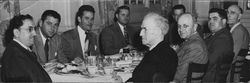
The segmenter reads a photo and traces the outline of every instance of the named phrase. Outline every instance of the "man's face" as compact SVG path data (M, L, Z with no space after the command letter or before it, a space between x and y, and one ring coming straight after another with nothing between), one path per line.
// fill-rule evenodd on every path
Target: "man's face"
M144 18L142 25L141 26L141 30L140 35L142 38L142 43L147 46L149 46L153 45L154 41L156 38L156 37L160 36L158 35L162 33L159 31L162 31L158 28L156 28L155 23L151 18L146 18L145 20Z
M129 22L130 16L129 18L130 15L129 10L125 9L121 9L119 13L117 14L116 15L117 18L119 23L123 24L121 25L125 25Z
M34 37L36 34L36 33L34 29L35 26L33 20L27 19L23 21L23 25L18 29L14 29L14 30L16 33L15 34L15 38L28 47L34 44Z
M78 19L80 28L81 27L87 30L90 30L94 22L94 13L89 11L83 11L83 14L81 18L79 16Z
M189 15L184 15L180 17L178 21L178 32L181 38L186 39L190 37L195 31L194 26L192 19L193 18Z
M227 21L224 19L220 18L219 14L215 12L214 13L210 13L209 16L209 23L208 21L209 28L212 33L214 33L218 31L223 28L223 24Z
M57 33L59 25L59 19L55 18L51 16L47 16L46 18L42 23L41 32L42 32L44 36L49 37L51 37Z
M178 21L179 16L184 13L184 10L182 9L175 9L174 12L173 16L176 21Z
M229 12L227 12L228 16L227 14L228 19L227 23L230 25L233 25L237 23L237 21L238 23L241 17L241 14L239 8L238 10L237 6L230 6L227 11Z

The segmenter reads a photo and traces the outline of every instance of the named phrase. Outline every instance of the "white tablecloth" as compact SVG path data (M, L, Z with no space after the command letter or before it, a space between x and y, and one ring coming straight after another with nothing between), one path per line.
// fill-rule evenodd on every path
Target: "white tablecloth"
M97 75L92 75L95 77L91 78L87 78L83 76L75 74L68 74L60 75L53 73L51 74L49 74L53 82L115 82L111 75L103 75L105 76ZM118 72L118 75L121 76L123 82L127 81L128 79L132 77L132 75L133 74L129 73Z

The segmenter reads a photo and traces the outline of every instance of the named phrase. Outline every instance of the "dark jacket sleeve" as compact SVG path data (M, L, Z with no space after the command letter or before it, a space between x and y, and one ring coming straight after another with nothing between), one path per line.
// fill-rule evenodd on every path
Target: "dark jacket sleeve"
M101 35L100 39L101 45L101 52L102 50L103 54L108 55L119 53L119 50L121 49L113 47L113 35L116 35L112 32L113 31L107 28L105 28L101 33L100 37Z

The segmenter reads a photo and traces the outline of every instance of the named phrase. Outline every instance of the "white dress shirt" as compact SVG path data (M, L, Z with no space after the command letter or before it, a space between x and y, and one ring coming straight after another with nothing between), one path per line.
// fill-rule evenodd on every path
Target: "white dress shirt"
M87 49L88 44L85 42L86 36L86 34L84 30L79 26L77 26L78 31L81 45L83 54L84 54Z

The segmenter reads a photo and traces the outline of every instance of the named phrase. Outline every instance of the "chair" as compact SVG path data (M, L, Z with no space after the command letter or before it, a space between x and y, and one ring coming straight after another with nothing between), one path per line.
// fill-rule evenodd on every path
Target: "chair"
M202 64L196 63L190 62L192 63L189 63L188 71L187 78L186 82L189 83L191 83L191 81L199 81L200 80L201 81L204 76L207 69L208 64ZM193 77L192 74L195 73L202 73L204 74L198 77Z

